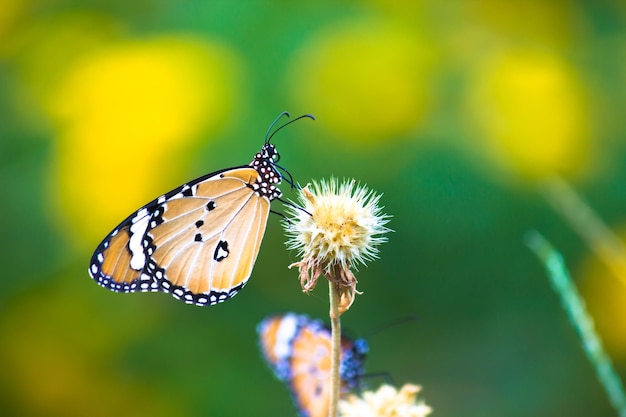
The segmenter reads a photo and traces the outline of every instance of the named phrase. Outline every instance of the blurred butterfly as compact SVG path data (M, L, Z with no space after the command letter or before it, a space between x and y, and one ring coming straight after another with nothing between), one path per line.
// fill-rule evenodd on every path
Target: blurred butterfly
M278 379L287 383L291 390L297 407L302 417L327 417L329 405L331 347L331 332L321 321L313 320L306 316L288 313L264 319L257 328L263 355ZM340 367L341 389L344 393L357 387L360 379L364 372L364 360L369 347L364 339L350 340L342 337Z
M281 183L282 176L279 170L286 171L278 165L279 153L270 141L275 133L291 123L304 117L315 118L310 115L303 115L284 124L271 132L280 117L290 115L285 111L269 127L263 147L249 165L220 170L193 180L157 198L139 209L119 224L99 245L92 256L89 271L91 276L99 285L117 292L167 292L188 304L211 305L225 301L238 293L248 280L257 257L268 219L271 201L280 198L282 194L277 185Z

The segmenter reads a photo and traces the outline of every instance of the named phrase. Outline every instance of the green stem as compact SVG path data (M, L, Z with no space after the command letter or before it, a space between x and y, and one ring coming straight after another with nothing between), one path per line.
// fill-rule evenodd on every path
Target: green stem
M626 284L626 245L603 221L575 190L563 179L559 177L554 177L544 182L543 187L544 196L552 206L586 242L596 255L625 286Z
M330 317L331 325L331 362L330 385L329 410L328 417L336 417L338 408L340 381L339 369L341 357L341 329L339 309L339 289L337 284L329 280Z
M622 383L614 369L610 359L604 350L600 339L594 329L593 320L586 310L584 303L569 275L562 257L540 233L533 231L527 235L526 243L542 261L547 271L553 287L561 299L562 305L566 312L571 323L578 333L587 358L595 369L598 379L605 390L610 402L621 417L626 417L626 397Z

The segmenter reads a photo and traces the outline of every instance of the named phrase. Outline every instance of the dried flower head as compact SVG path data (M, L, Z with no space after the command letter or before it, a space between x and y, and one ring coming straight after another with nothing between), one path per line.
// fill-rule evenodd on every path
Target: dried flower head
M361 397L354 395L350 395L347 399L339 401L339 413L340 417L424 417L430 414L432 409L422 401L417 401L417 395L422 387L412 384L405 384L399 391L395 388L389 385L382 385L376 392L370 391L363 392Z
M381 196L352 180L339 184L337 178L308 185L301 190L300 199L304 206L304 210L292 208L290 220L284 223L289 237L287 244L290 249L297 249L303 260L291 265L299 267L300 277L303 291L308 292L314 288L319 276L323 275L333 282L339 283L341 290L340 310L344 311L351 305L357 292L356 287L357 281L350 269L377 257L378 251L377 246L387 240L382 235L391 230L385 227L389 216L381 213L381 208L378 204Z

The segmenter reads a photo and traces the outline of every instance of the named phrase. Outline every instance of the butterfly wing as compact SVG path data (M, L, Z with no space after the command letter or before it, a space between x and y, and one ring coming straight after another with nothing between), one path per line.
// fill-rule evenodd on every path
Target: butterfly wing
M314 325L303 327L293 343L293 351L291 359L291 378L289 382L297 405L303 415L309 417L324 417L328 414L330 395L331 344L330 334L327 330Z
M289 313L288 314L267 318L258 326L261 348L264 356L278 379L288 384L301 415L307 417L325 417L328 412L330 395L329 391L330 387L331 335L330 330L317 320L312 320L306 316ZM342 337L340 373L342 393L355 387L364 370L363 364L367 347L366 342L361 339L354 341Z
M140 209L121 223L97 248L92 258L89 272L97 283L114 291L124 292L147 291L165 291L189 304L212 305L234 296L247 282L258 254L269 214L270 200L255 191L254 186L258 181L260 173L251 167L245 166L206 175L180 187L158 198Z

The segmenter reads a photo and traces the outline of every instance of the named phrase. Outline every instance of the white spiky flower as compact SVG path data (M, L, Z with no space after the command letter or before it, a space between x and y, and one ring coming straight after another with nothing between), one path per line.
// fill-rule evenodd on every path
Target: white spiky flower
M300 199L304 209L290 208L290 219L284 223L289 239L287 243L289 249L297 249L302 260L291 265L299 267L302 287L306 293L315 287L318 277L322 275L346 288L347 292L343 295L348 297L343 306L347 309L354 299L356 292L356 279L350 269L378 257L378 246L387 240L383 235L391 230L385 227L390 216L383 214L379 202L381 196L352 180L341 182L332 177L328 182L323 180L308 185L301 190Z
M431 413L433 410L422 401L417 401L417 395L422 387L411 384L406 384L399 390L389 385L383 385L376 391L364 391L361 396L351 395L344 400L340 400L339 405L339 417L425 417Z

